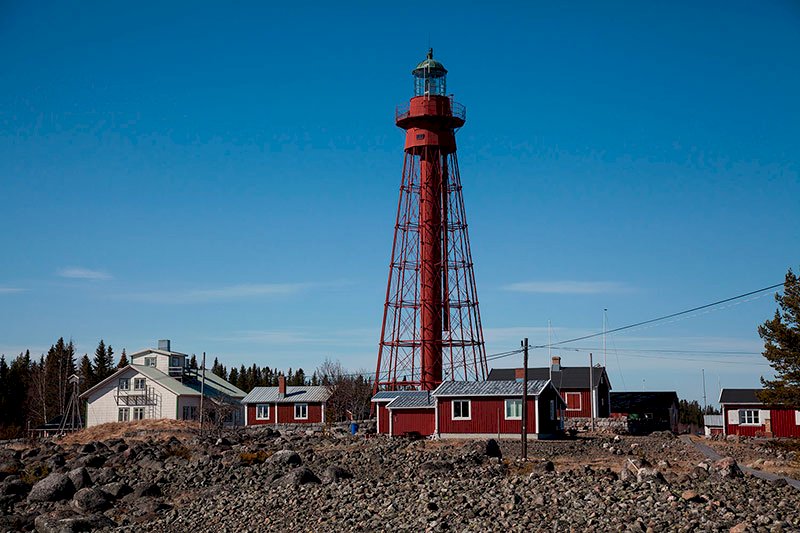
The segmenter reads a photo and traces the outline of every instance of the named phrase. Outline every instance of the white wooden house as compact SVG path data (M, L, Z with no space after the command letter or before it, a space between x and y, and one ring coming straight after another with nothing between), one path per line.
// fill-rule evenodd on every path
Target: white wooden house
M226 422L236 425L243 423L241 401L246 393L209 371L189 368L186 354L172 351L169 340L161 340L158 349L146 349L130 355L130 364L83 393L80 397L87 402L86 427L111 422L123 422L131 420L160 419L196 420L199 416L201 388L206 399L214 404L226 404L231 406L232 418Z

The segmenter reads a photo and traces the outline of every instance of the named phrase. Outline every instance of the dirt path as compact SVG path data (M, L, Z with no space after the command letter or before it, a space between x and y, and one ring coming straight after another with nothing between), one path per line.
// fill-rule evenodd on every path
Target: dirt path
M780 475L762 471L739 465L742 471L762 479L773 481L777 479L784 479L793 487L800 489L800 480ZM715 461L723 458L716 450L705 444L692 440L689 435L682 435L680 438L685 442L693 446L711 460Z

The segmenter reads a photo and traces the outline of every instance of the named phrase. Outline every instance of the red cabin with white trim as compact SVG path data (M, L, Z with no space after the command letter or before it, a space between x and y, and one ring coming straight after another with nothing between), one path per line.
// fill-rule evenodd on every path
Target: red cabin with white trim
M722 409L724 435L736 435L752 437L800 437L800 409L781 405L767 405L759 400L757 394L762 389L721 389L720 402Z
M287 386L284 377L280 375L278 387L255 387L242 401L245 407L245 425L288 424L321 424L325 422L325 405L331 394L326 386Z

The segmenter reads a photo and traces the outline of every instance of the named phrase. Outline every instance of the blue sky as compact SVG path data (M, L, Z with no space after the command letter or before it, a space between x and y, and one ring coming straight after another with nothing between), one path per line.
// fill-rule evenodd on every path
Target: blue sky
M449 71L448 88L467 108L467 125L458 133L459 157L488 353L514 349L525 335L535 344L545 344L549 319L555 341L601 330L604 307L613 328L781 282L788 267L800 268L800 54L800 7L788 2L690 3L501 3L490 9L478 4L438 2L421 13L419 5L297 3L281 8L254 2L222 7L203 2L136 4L3 2L0 13L0 352L10 357L27 347L39 354L60 336L74 339L81 353L92 352L101 336L119 351L153 346L158 338L172 338L174 349L217 356L226 365L255 363L310 370L329 356L352 368L374 368L402 160L403 133L393 125L394 107L411 97L411 70L431 44ZM756 326L775 311L771 293L713 311L608 337L608 364L614 389L675 389L687 399L702 397L701 367L706 369L709 399L723 386L755 387L764 367ZM566 365L583 363L602 344L596 339L573 345L584 351L558 350ZM532 364L545 364L546 351L536 350Z

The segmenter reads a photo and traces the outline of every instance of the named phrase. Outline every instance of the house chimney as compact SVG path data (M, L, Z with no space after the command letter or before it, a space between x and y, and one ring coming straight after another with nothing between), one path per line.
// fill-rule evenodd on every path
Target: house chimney
M556 371L561 371L561 357L559 356L554 356L552 357L551 366L551 371L558 372Z
M517 368L516 370L515 368L515 381L517 382L521 382L525 381L525 377L524 375L525 371L521 368Z
M163 340L159 340L158 343L158 349L161 350L167 351L171 351L171 344L169 339L165 339Z
M286 381L285 377L281 375L281 376L278 377L278 392L280 397L283 398L286 396Z

